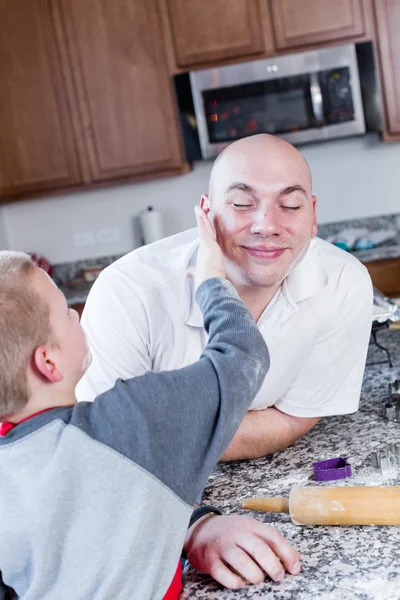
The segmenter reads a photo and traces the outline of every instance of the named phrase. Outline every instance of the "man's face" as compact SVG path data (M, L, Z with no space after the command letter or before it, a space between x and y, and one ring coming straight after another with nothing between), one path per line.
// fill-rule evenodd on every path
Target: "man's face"
M47 274L38 268L35 274L35 287L38 293L47 301L50 311L51 343L55 357L56 366L62 374L65 383L75 385L80 379L88 368L91 359L84 331L80 323L79 316L76 311L68 307L65 296L57 287Z
M317 228L316 224L315 201L311 191L311 180L307 165L300 155L296 156L294 150L285 157L280 157L267 161L262 156L234 157L225 163L214 178L210 201L210 216L216 232L217 239L225 257L228 277L237 285L246 285L256 287L272 287L280 284L305 255L310 241L316 234ZM203 205L208 202L207 197L203 197Z

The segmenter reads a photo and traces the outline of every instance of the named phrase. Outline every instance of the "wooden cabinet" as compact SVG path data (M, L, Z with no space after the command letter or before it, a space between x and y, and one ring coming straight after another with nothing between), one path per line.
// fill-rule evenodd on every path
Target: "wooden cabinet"
M389 259L371 262L365 264L371 277L374 286L387 296L390 297L400 297L400 258L393 259Z
M65 188L91 186L113 180L178 173L186 170L180 138L180 130L172 86L165 60L165 51L157 0L0 0L0 196L9 201L11 197Z
M178 67L183 68L230 59L238 59L249 58L262 52L264 47L259 0L165 0L167 20L171 29L176 63Z
M380 60L381 72L381 79L386 111L386 129L389 134L400 136L400 0L375 0L375 5L378 33L378 51Z
M365 23L364 6L362 0L270 0L277 49L284 49L305 46L332 41L344 40L361 36L365 33Z
M186 172L178 115L171 74L225 62L243 61L322 44L375 38L375 27L372 18L375 13L378 28L377 45L380 57L388 136L400 137L400 0L0 0L0 199L5 200L62 189L72 189L103 184L107 182Z
M75 140L70 129L70 108L66 99L66 90L60 67L60 55L48 1L0 0L0 196L6 197L79 184L81 180L81 174L77 159Z
M92 180L105 181L149 173L178 172L184 164L172 85L167 69L157 0L58 0L66 30L66 36L78 98Z

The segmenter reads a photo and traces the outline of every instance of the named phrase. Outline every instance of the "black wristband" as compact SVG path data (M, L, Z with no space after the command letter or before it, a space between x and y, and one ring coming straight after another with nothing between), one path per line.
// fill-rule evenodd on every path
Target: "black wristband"
M192 516L191 516L188 528L189 528L196 522L201 518L207 514L212 513L219 515L222 515L222 512L217 508L213 506L209 505L202 505L193 511Z
M204 516L212 513L218 515L222 515L222 512L217 508L211 505L202 505L193 511L189 524L188 529L195 523ZM183 559L187 559L186 553L183 549L181 556Z

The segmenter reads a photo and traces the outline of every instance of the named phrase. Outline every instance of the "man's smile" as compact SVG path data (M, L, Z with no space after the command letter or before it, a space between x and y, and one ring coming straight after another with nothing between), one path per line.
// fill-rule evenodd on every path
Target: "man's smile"
M242 246L246 253L252 257L258 259L270 261L278 259L285 251L288 248L277 247L273 246L257 245L250 246Z

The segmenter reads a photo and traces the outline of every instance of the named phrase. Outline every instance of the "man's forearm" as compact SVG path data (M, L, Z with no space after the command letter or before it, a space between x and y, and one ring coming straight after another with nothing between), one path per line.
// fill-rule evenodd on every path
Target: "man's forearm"
M272 407L259 411L251 411L247 413L239 429L230 445L222 457L220 461L229 461L256 458L284 449L311 429L321 418L301 418L288 415Z

